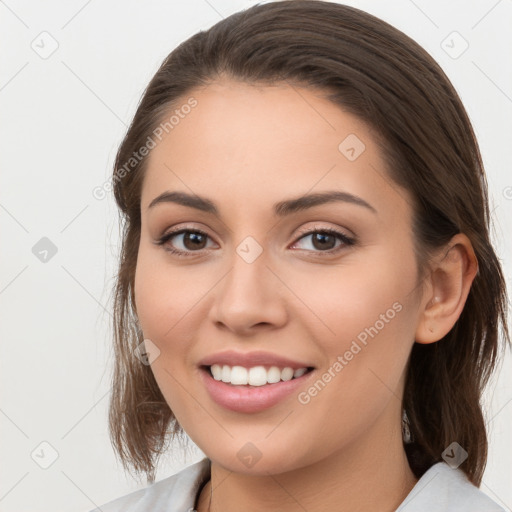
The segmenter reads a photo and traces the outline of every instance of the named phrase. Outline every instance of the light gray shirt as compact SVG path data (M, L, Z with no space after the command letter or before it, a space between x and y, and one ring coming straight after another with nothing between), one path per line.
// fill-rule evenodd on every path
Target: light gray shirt
M440 462L435 464L424 473L399 507L395 512L506 512L503 508L470 482L463 471L459 469L452 469L446 462ZM145 488L136 491L116 499L90 512L193 512L198 492L203 485L210 477L210 461L207 457L200 461L185 468L176 474L152 484Z

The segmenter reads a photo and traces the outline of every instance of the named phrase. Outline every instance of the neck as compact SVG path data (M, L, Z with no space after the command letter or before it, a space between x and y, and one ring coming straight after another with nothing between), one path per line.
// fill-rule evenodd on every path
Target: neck
M263 476L234 473L212 461L211 468L211 479L202 490L197 507L197 512L233 512L243 510L248 512L257 511L318 512L328 510L359 512L370 510L382 512L394 512L418 481L409 466L402 442L401 430L389 432L384 436L378 426L374 424L374 428L348 446L313 464L288 472Z

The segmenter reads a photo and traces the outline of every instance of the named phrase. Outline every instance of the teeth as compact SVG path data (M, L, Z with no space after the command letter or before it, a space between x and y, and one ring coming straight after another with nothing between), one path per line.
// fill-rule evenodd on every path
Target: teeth
M296 378L301 376L307 372L307 368L302 368L295 370L295 372L293 373L293 377Z
M220 381L234 385L243 385L262 386L268 384L276 383L280 381L287 381L302 376L307 372L307 368L300 368L294 371L291 367L285 367L281 369L275 366L270 367L268 370L263 366L256 366L248 369L241 366L232 366L215 364L210 367L214 380Z
M267 372L267 383L278 383L281 379L281 371L278 367L272 366Z
M291 380L293 377L294 371L292 368L286 367L282 370L281 375L281 380L286 381Z
M257 366L249 369L248 373L247 382L249 385L258 386L267 384L267 373L266 369L262 366Z

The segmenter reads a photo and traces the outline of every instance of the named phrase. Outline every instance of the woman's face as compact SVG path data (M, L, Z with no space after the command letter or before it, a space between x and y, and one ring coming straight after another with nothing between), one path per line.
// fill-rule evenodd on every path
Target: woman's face
M151 366L161 391L184 430L212 460L233 471L257 474L278 473L306 466L333 456L374 459L392 445L401 446L401 401L406 363L414 340L421 300L411 228L412 214L410 196L387 176L381 153L368 127L313 91L290 86L260 87L227 80L191 92L180 105L192 97L198 102L193 108L181 108L172 126L150 153L141 198L142 224L135 283L136 308L143 333L154 359ZM232 384L211 377L208 366L219 363L220 379L244 382L244 370L230 372L230 366L242 366L254 385ZM172 200L153 201L166 192L192 196L188 206ZM298 378L260 385L266 380L290 378L287 368L314 368ZM295 202L299 197L337 192L337 199ZM155 242L173 230L184 230L160 245ZM183 252L182 257L169 252L170 247Z

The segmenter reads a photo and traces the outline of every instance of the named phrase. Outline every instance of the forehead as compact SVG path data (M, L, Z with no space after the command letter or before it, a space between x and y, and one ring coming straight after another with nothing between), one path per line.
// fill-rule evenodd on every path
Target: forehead
M371 129L357 117L346 112L323 96L322 92L285 84L274 86L258 86L228 80L213 83L204 88L192 90L175 104L164 122L174 114L174 122L150 153L142 193L142 210L146 209L153 198L167 190L178 190L221 198L224 205L232 204L239 211L265 207L283 199L321 190L337 189L363 197L371 203L405 207L397 202L404 193L397 194L397 187L387 175L381 153ZM191 97L195 103L194 107L180 110L180 106L191 104Z

